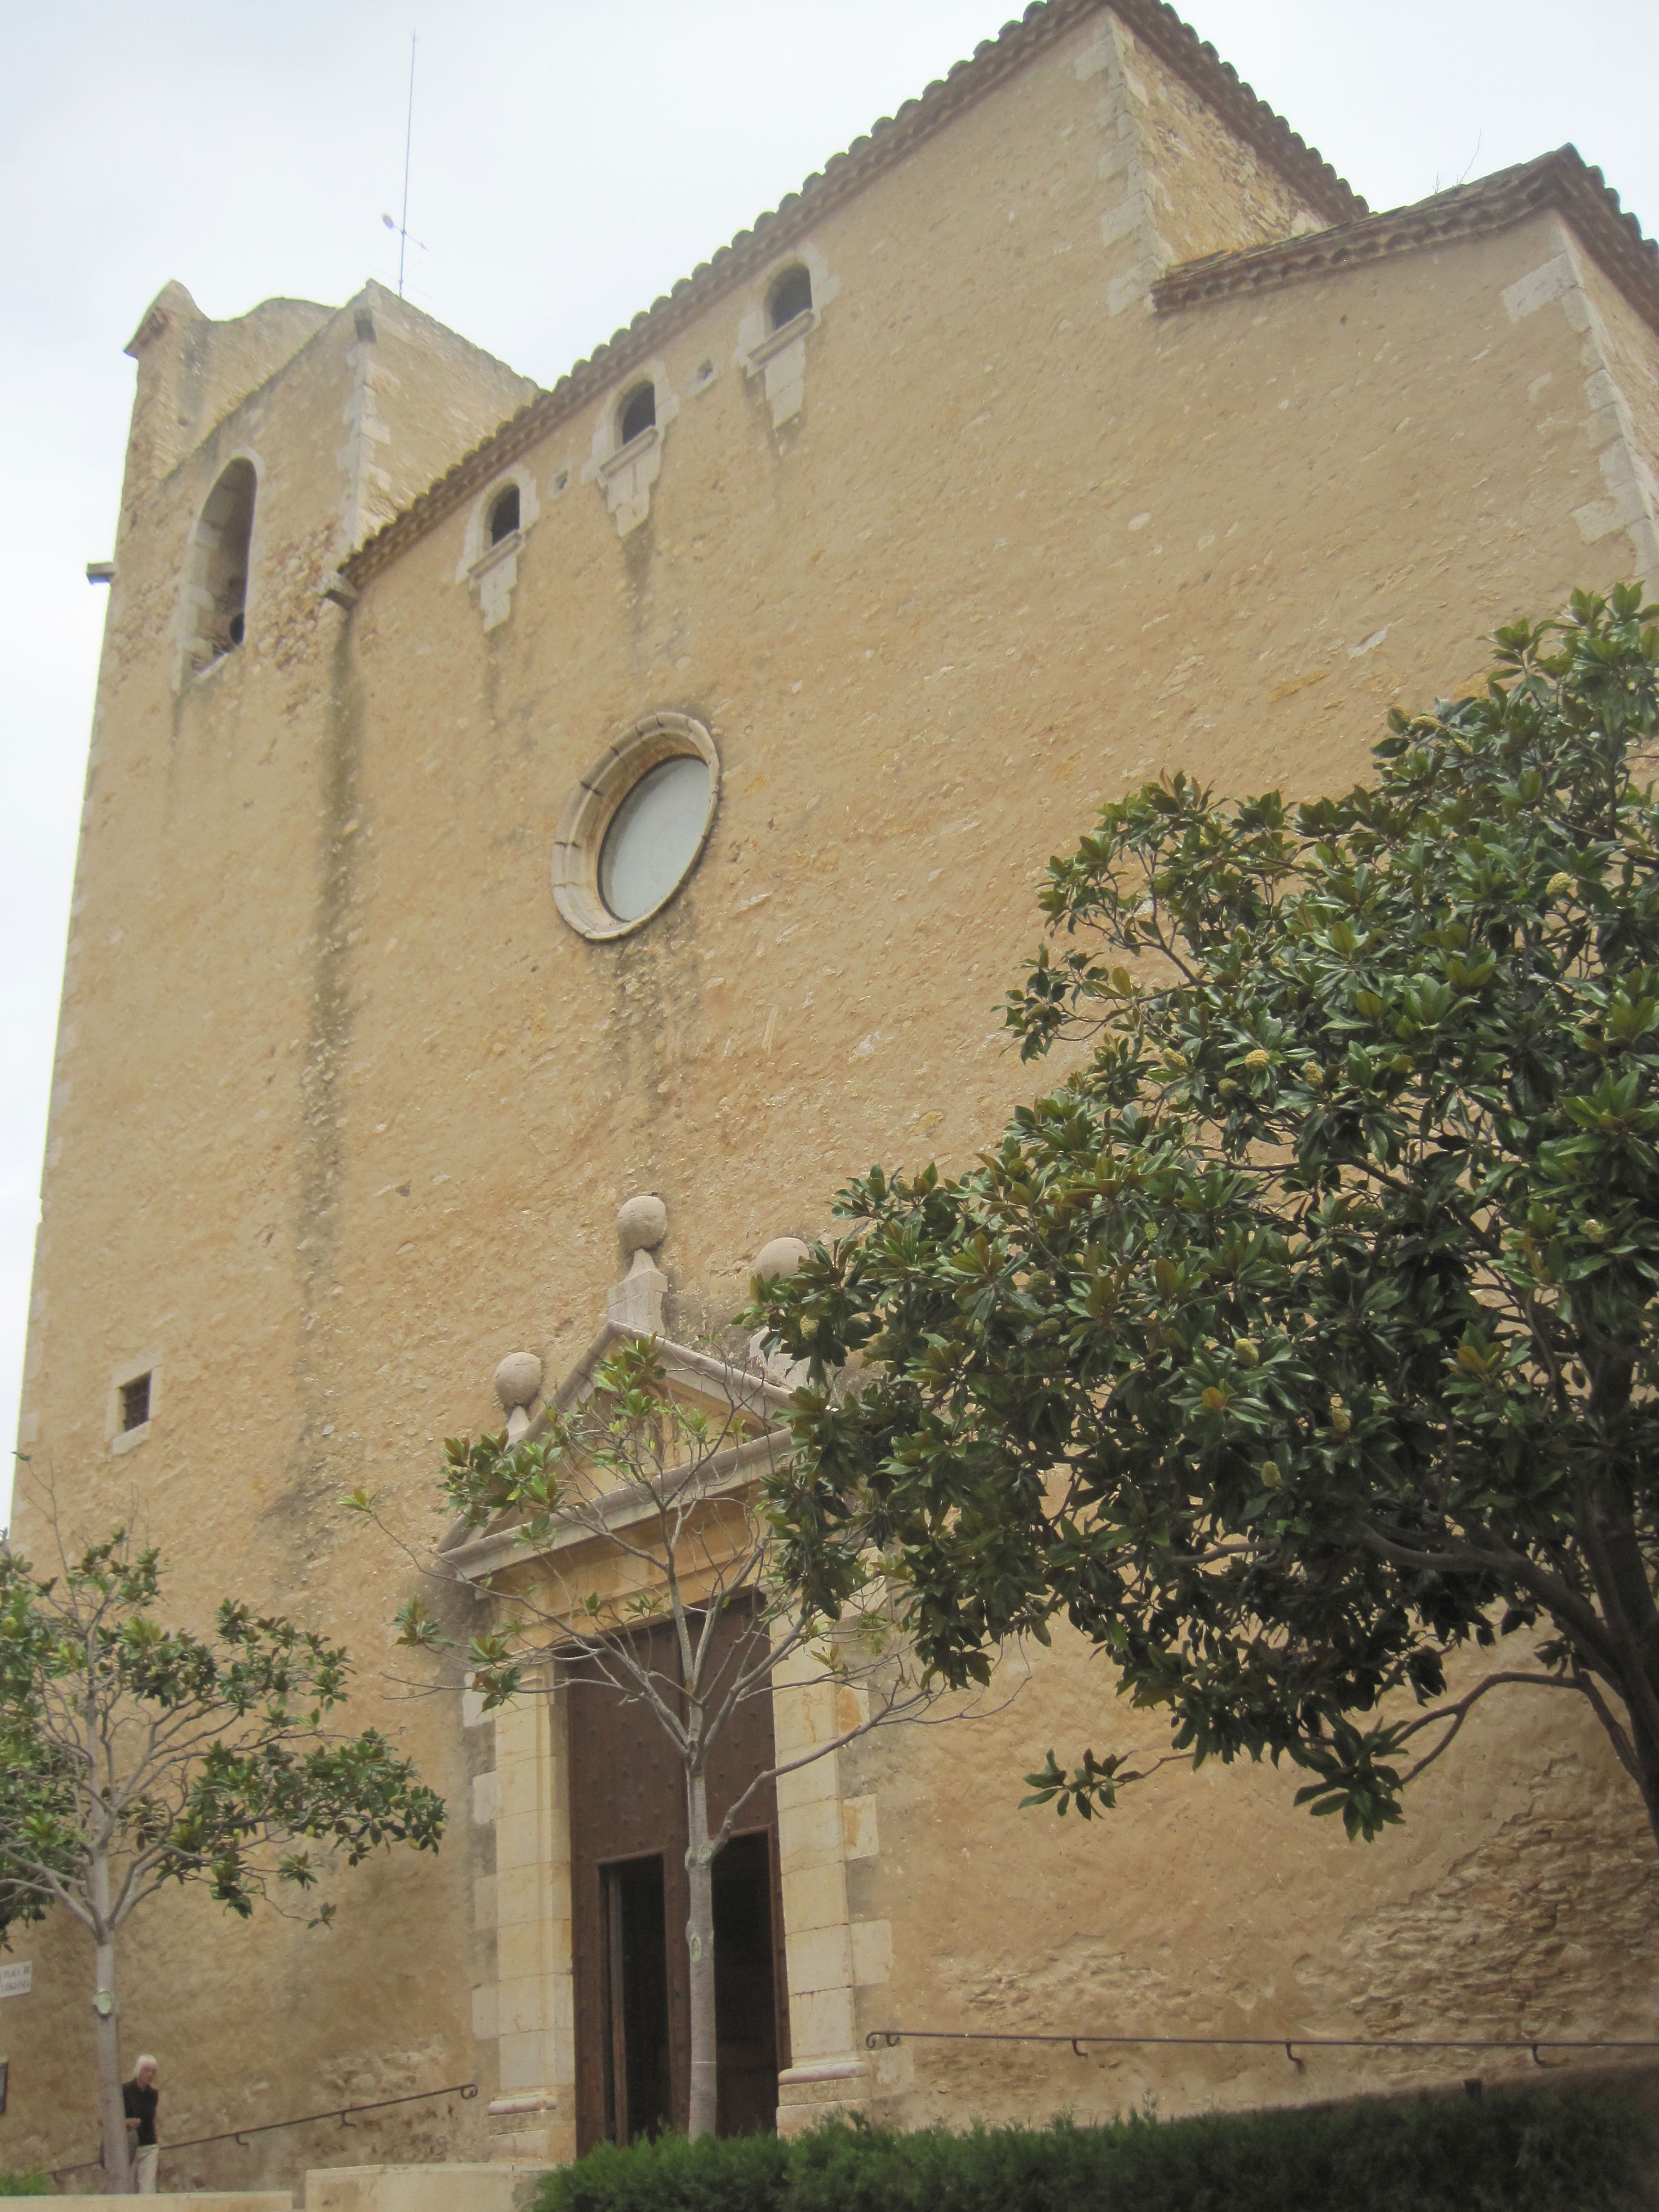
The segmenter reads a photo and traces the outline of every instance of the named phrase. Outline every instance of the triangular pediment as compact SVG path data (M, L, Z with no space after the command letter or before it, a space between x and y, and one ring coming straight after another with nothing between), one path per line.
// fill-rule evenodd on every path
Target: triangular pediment
M661 1395L684 1411L702 1416L708 1442L698 1457L695 1477L699 1495L711 1499L745 1489L785 1457L793 1445L786 1419L794 1383L754 1358L738 1361L628 1327L608 1318L549 1399L535 1413L518 1441L530 1443L545 1436L556 1419L574 1413L595 1394L605 1361L627 1343L653 1344L662 1371ZM635 1489L606 1490L596 1484L581 1525L533 1547L521 1540L521 1516L504 1516L483 1531L456 1522L439 1548L444 1563L469 1581L480 1582L540 1556L599 1540L597 1519L619 1535L652 1510L649 1500Z

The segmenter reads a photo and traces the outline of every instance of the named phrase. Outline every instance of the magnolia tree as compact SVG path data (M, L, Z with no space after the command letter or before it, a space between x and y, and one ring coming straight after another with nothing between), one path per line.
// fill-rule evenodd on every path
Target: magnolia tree
M1170 1758L1287 1757L1312 1776L1297 1797L1368 1838L1400 1815L1400 1795L1494 1693L1572 1699L1593 1713L1659 1830L1659 809L1639 768L1658 721L1659 610L1632 587L1497 633L1497 667L1483 692L1389 724L1370 784L1295 807L1274 794L1223 804L1182 775L1107 807L1097 830L1048 872L1049 938L1006 1012L1028 1059L1066 1047L1072 1070L963 1176L871 1174L840 1195L847 1233L769 1291L750 1319L812 1370L793 1419L799 1453L773 1483L782 1573L811 1612L832 1619L879 1550L922 1662L951 1682L983 1676L999 1644L1065 1617L1111 1658L1119 1695L1170 1717ZM1091 1753L1033 1776L1034 1798L1091 1814L1141 1769ZM857 1389L836 1381L855 1353L872 1363Z
M689 2135L713 2133L717 2112L714 1859L765 1786L884 1725L921 1717L936 1698L895 1629L876 1563L866 1559L842 1577L834 1628L775 1582L773 1525L757 1503L757 1480L778 1445L763 1380L711 1358L696 1360L697 1403L674 1395L667 1362L681 1356L652 1339L626 1339L594 1370L592 1392L513 1446L501 1435L447 1442L443 1485L467 1529L509 1528L512 1556L485 1577L497 1597L497 1622L469 1642L465 1674L489 1709L547 1686L550 1659L563 1681L597 1683L646 1711L670 1741L683 1774L688 1839L690 2048ZM752 1699L811 1696L833 1692L844 1723L775 1758L714 1818L709 1805L709 1761L724 1733ZM405 1644L441 1651L451 1645L424 1601L416 1597L398 1615ZM422 1566L453 1582L461 1571L441 1553ZM359 1492L348 1503L374 1516L374 1500Z
M131 1917L169 1885L196 1885L244 1919L261 1900L312 1890L330 1858L356 1863L371 1850L399 1844L434 1850L442 1832L443 1806L376 1731L339 1736L325 1725L346 1693L348 1655L313 1632L227 1599L204 1638L161 1619L161 1565L158 1553L118 1527L105 1540L61 1560L57 1575L41 1576L19 1554L0 1547L0 1936L61 1905L90 1933L94 1948L94 2002L105 2189L118 2194L128 2186L129 2161L121 2081L116 1955ZM319 1901L312 1924L331 1919L333 1905Z

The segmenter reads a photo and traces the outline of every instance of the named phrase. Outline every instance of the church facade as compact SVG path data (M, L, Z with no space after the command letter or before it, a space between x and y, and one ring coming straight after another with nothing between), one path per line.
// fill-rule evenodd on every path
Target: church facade
M587 1358L607 1316L681 1346L692 1389L767 1244L825 1233L834 1189L869 1164L967 1161L1031 1087L996 1013L1036 934L1036 879L1109 797L1178 766L1220 788L1322 792L1363 775L1385 712L1480 680L1483 631L1632 575L1659 592L1659 255L1573 149L1377 216L1158 0L1048 0L856 145L546 392L374 285L340 310L277 301L218 325L170 284L144 318L65 974L20 1443L73 1526L100 1531L138 1504L193 1621L233 1592L349 1644L361 1695L450 1806L444 1850L345 1877L332 1930L232 1919L183 1894L134 1923L122 2000L130 2043L164 2056L174 2139L468 2083L478 2094L383 2108L353 2137L353 2158L565 2159L610 2125L592 2053L612 2030L597 1927L605 1869L673 1855L671 1817L607 1783L621 1758L557 1691L487 1716L472 1697L406 1694L390 1626L412 1569L339 1502L363 1486L417 1546L442 1544L441 1439L501 1424L497 1364L524 1351L506 1398L533 1417ZM877 1732L780 1780L748 1846L774 2024L759 2103L789 2127L836 2109L902 2124L1270 2103L1461 2078L1460 2052L1286 2052L1301 2039L1656 2037L1655 1875L1644 1817L1592 1726L1522 1708L1486 1711L1386 1839L1359 1848L1298 1815L1273 1770L1164 1774L1091 1829L1017 1806L1045 1750L1127 1741L1102 1663L1060 1642L988 1718ZM4 2164L93 2156L88 1971L74 1929L39 1931L32 1993L14 2000ZM247 2185L340 2158L338 2129L178 2154L169 2185ZM775 1717L779 1747L834 1735L837 1716L799 1700ZM21 1485L14 1542L44 1547L38 1495ZM889 2040L900 2030L1060 2041ZM1178 2040L1073 2048L1089 2033Z

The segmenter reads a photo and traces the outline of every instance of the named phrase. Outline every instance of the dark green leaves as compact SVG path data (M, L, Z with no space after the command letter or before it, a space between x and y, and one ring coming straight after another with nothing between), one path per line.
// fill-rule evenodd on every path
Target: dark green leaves
M350 1863L392 1843L434 1849L442 1833L443 1805L376 1730L338 1736L325 1725L346 1693L350 1669L345 1650L290 1621L225 1600L205 1638L161 1620L161 1560L118 1529L52 1578L39 1577L19 1553L0 1551L0 1929L62 1901L92 1927L102 1917L112 1929L145 1897L167 1883L204 1882L216 1899L243 1917L275 1887L312 1887L318 1874L304 1838Z
M1042 1769L1024 1778L1031 1794L1020 1801L1021 1808L1053 1803L1057 1813L1062 1815L1073 1805L1081 1819L1091 1819L1097 1808L1107 1810L1115 1805L1116 1780L1139 1778L1124 1773L1125 1761L1121 1756L1110 1756L1100 1762L1090 1750L1085 1752L1079 1766L1068 1776L1059 1765L1050 1747Z
M1050 931L1006 1013L1028 1060L1062 1041L1084 1048L1076 1069L959 1176L868 1174L836 1200L846 1229L745 1317L811 1370L795 1407L799 1458L773 1488L786 1574L807 1603L831 1615L872 1547L893 1574L924 1661L948 1682L980 1680L998 1644L1063 1617L1109 1653L1128 1703L1168 1713L1175 1748L1193 1758L1290 1757L1319 1777L1303 1800L1368 1837L1395 1817L1411 1741L1457 1655L1516 1637L1534 1678L1590 1688L1659 1822L1659 814L1635 756L1659 733L1659 631L1633 587L1498 633L1497 671L1483 692L1389 724L1371 784L1288 810L1276 793L1227 805L1182 775L1110 805L1074 853L1051 861L1042 902ZM1094 1757L1029 1778L1038 1802L1103 1808L1126 1772Z

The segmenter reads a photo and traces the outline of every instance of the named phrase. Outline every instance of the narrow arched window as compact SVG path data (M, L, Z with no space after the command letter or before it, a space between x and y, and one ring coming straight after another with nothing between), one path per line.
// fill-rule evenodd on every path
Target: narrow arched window
M654 385L647 380L635 386L624 398L618 418L619 443L625 446L656 423L656 406Z
M505 488L495 499L489 510L489 542L493 546L519 530L520 520L520 496L519 486L515 483Z
M770 330L775 331L811 309L813 300L811 272L804 264L797 264L781 273L772 284L768 295L768 313Z
M258 478L252 461L240 457L227 465L205 502L195 532L190 569L190 654L195 666L201 667L240 646L245 635L251 541Z

